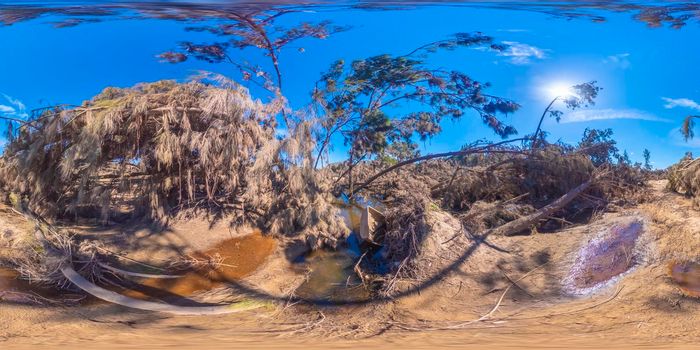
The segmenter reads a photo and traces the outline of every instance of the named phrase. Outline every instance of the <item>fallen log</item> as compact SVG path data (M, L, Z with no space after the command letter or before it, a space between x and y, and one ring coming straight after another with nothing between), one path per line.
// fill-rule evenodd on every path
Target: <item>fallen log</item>
M534 224L540 220L547 218L559 210L563 208L589 188L593 183L595 178L583 183L570 191L561 197L531 214L517 219L507 223L492 230L487 233L489 235L511 235L528 229Z
M168 313L176 315L214 315L234 313L251 310L261 307L263 304L250 302L243 302L217 306L180 306L169 304L136 299L102 288L90 282L79 274L70 266L63 266L60 270L63 275L73 284L87 293L102 300L130 308L149 311Z

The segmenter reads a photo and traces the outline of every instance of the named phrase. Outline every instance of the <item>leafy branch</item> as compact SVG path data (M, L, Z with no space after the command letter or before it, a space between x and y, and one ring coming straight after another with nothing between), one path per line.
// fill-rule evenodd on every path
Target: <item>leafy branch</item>
M595 100L602 89L601 87L597 86L597 81L591 81L585 83L574 85L565 94L561 94L553 98L543 112L540 118L535 132L532 137L532 149L536 148L543 135L541 128L545 117L549 116L556 119L558 123L563 115L563 111L557 109L553 109L555 103L559 101L563 102L566 108L573 110L584 107L595 105Z

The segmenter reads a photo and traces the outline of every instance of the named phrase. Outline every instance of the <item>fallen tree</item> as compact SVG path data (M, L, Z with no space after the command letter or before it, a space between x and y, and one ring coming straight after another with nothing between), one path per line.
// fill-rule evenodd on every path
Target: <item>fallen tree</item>
M463 226L456 229L455 236L445 239L445 234L450 235L449 220L456 220L448 214L429 209L431 202L413 194L407 194L401 204L387 211L387 231L384 236L383 244L386 251L386 265L391 267L387 274L372 274L373 265L369 262L363 265L365 270L360 273L381 282L379 294L390 297L403 291L395 285L397 280L405 279L419 283L444 273L447 266L452 266L460 257L459 250L455 252L455 247L461 247L470 242L470 244L483 244L498 250L487 241L490 236L508 236L527 231L566 207L588 190L597 182L605 179L606 173L599 172L561 196L530 214L478 233L472 233ZM449 227L442 227L445 223Z
M285 102L277 100L266 104L252 98L245 88L220 76L208 76L182 84L171 81L140 84L130 88L108 88L81 106L49 110L20 126L13 135L0 162L0 178L5 194L18 200L18 204L47 219L73 220L80 217L97 218L103 223L126 218L145 217L164 222L175 216L206 215L214 218L228 216L234 225L253 224L269 233L284 236L310 236L315 245L334 245L337 239L347 233L347 229L334 208L328 185L313 168L312 155L315 146L308 121L298 118L284 137L275 137L276 115Z
M583 183L551 203L541 208L534 213L512 221L488 232L487 235L510 235L529 229L539 221L543 219L548 218L553 214L563 208L589 188L594 183L595 179L591 179Z

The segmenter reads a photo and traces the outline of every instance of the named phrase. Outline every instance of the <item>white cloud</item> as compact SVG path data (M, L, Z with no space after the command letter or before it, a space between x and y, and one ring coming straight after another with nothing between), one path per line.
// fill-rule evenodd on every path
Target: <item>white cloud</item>
M21 117L25 118L29 116L26 112L26 106L19 100L5 94L0 93L6 102L7 101L10 105L6 105L0 104L0 112L14 117Z
M621 53L623 54L618 54L609 56L605 59L603 61L604 63L609 64L615 65L624 70L630 67L631 63L629 59L630 55L629 53Z
M647 112L631 109L588 109L584 110L578 110L570 112L567 112L562 116L561 123L572 123L602 120L625 119L644 120L648 121L669 122L667 119L661 118Z
M691 109L700 110L700 104L693 100L686 98L681 98L675 99L664 97L661 98L667 103L663 106L667 109L671 109L677 107L689 108Z
M19 100L5 94L1 93L0 94L10 105L0 104L0 112L14 117L28 117L25 105Z
M25 106L22 102L17 99L15 99L5 94L2 94L5 99L11 104L17 107L18 110L23 111L27 108Z
M15 113L15 109L12 107L5 105L0 105L0 113L14 114Z
M542 59L546 58L546 50L526 44L510 41L503 41L502 43L509 46L497 55L508 57L510 62L517 65L523 65L530 64L533 59Z

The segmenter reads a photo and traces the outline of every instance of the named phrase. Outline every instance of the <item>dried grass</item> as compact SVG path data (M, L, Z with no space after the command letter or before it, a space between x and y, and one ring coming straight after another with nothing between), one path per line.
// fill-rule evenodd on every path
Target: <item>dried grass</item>
M278 99L266 104L253 99L245 88L220 76L208 75L201 79L180 84L173 81L162 81L125 88L109 88L76 108L49 110L18 131L6 148L0 164L0 179L5 190L30 211L48 219L94 218L106 223L124 216L143 216L162 221L172 217L207 214L214 219L232 215L234 224L254 223L271 233L283 235L312 235L314 244L332 243L347 230L330 204L331 199L312 165L314 144L309 123L300 118L284 138L275 135L275 115L284 108L285 101Z
M431 211L447 211L461 221L461 227L452 228L449 237L439 241L453 247L459 246L453 240L483 233L523 219L594 178L596 179L586 190L562 207L532 223L534 228L556 224L557 228L586 218L602 210L615 210L647 200L649 191L645 183L644 173L640 168L623 164L594 166L587 154L557 145L548 145L533 152L497 153L471 156L460 159L436 160L410 166L385 176L371 185L368 196L382 199L387 206L387 230L384 242L389 274L376 278L384 282L381 292L391 296L396 280L406 279L418 282L431 277L431 272L451 264L452 252L431 244L431 237L442 234L429 219ZM358 167L358 174L373 174L378 165L363 164ZM529 226L517 229L526 233Z
M667 172L668 180L668 188L673 191L687 196L692 198L693 207L696 209L700 209L700 186L700 159L693 159L692 156L686 156L677 163L670 167Z

